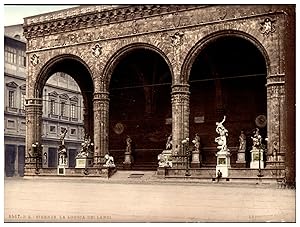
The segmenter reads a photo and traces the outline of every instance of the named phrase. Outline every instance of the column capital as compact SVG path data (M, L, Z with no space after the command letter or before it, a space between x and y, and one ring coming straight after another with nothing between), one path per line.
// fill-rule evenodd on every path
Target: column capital
M103 91L104 92L100 92L94 93L93 101L109 101L109 92Z
M189 84L175 84L173 85L172 86L172 93L171 93L172 95L179 94L188 94L188 95L190 94L189 89Z

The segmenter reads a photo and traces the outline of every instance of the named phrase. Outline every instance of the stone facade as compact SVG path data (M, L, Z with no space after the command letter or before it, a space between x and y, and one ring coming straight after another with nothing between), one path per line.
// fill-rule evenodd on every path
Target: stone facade
M162 57L169 68L172 78L172 117L173 155L183 155L181 141L189 135L189 102L190 98L189 85L189 77L193 64L199 53L210 43L221 37L239 37L246 40L255 46L263 56L265 62L267 87L267 97L262 97L267 100L267 135L268 139L267 166L284 165L286 150L286 141L284 135L287 129L285 118L285 82L286 72L287 50L285 46L289 32L284 25L288 23L287 13L294 6L278 5L221 5L217 6L187 5L136 5L132 6L84 6L24 19L24 34L27 40L27 57L31 60L28 65L28 74L26 86L27 101L26 114L27 123L26 153L30 154L30 147L36 138L40 138L40 132L33 129L39 123L34 116L39 116L38 103L44 82L49 77L49 73L63 66L75 66L86 75L74 76L81 88L84 99L87 118L85 122L86 127L92 132L95 145L95 155L101 158L108 152L109 124L109 86L112 75L121 57L133 50L140 49L149 49ZM93 96L86 89L92 85ZM275 158L273 150L277 149Z

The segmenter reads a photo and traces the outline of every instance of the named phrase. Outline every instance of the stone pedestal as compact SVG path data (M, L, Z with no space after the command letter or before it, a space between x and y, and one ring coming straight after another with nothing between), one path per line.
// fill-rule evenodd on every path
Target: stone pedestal
M194 150L193 152L192 150L192 155L191 168L200 168L201 158L200 152L196 150Z
M237 158L236 165L237 168L246 168L245 152L245 150L239 150L237 154Z
M125 152L125 156L123 164L123 168L126 169L131 169L131 167L133 163L133 158L130 152Z
M216 174L216 178L217 177L217 173L219 169L220 170L222 174L222 177L228 177L229 174L227 173L229 172L228 169L231 168L230 163L230 156L229 149L225 150L227 151L221 151L217 152L216 156L217 156Z
M253 148L251 151L251 157L250 168L255 169L260 169L258 168L262 169L264 168L263 151L262 149Z
M66 173L66 168L68 167L67 164L60 164L59 166L58 164L57 171L57 175L65 175Z
M89 167L93 165L93 159L91 158L76 158L76 164L75 168L85 168Z

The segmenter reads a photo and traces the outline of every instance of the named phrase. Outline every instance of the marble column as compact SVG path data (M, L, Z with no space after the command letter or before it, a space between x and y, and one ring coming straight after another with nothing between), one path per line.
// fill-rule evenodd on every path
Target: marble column
M285 100L284 75L282 74L276 74L268 76L267 81L267 129L268 133L267 138L268 136L266 159L266 168L273 168L285 165L284 164L284 160L286 143L284 139L285 124L284 101Z
M93 105L94 107L94 164L97 165L102 165L104 162L104 156L109 153L108 146L109 120L109 93L107 92L101 92L97 93L94 93Z
M178 155L184 155L183 147L181 141L189 136L189 112L190 114L189 105L189 98L190 94L189 89L189 84L176 84L172 86L172 94L171 92L172 100L172 132L173 142L172 155L174 158L173 163L175 168L179 167L185 168L185 159L181 157L175 158L177 154Z
M33 159L29 160L29 157L33 157L37 156L32 145L37 143L35 142L38 142L41 146L41 141L42 119L42 99L40 98L32 98L26 100L25 110L26 112L26 142L25 163L25 170L24 175L34 173L35 168L37 167L36 160L37 159Z

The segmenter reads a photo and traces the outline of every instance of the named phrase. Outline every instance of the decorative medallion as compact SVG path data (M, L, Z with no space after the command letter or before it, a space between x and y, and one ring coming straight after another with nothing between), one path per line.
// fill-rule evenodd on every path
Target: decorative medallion
M185 33L180 32L176 32L174 35L170 36L171 38L172 45L175 47L181 45L182 43L182 38L184 34Z
M261 28L260 29L262 34L267 36L272 33L274 33L276 29L275 28L274 24L275 20L271 20L270 18L266 18L263 23L262 21L260 24L261 24Z
M119 135L120 134L122 134L124 130L124 125L123 124L119 122L120 123L117 123L114 127L114 132Z
M35 53L31 58L30 61L33 66L36 66L39 62L39 55L38 57Z
M257 126L257 127L261 128L264 128L267 124L267 119L265 115L260 115L256 117L255 122Z
M96 44L92 49L92 53L97 59L102 53L102 47L98 44Z
M223 8L219 8L221 9L218 9L218 16L220 20L224 20L227 15L227 10Z

